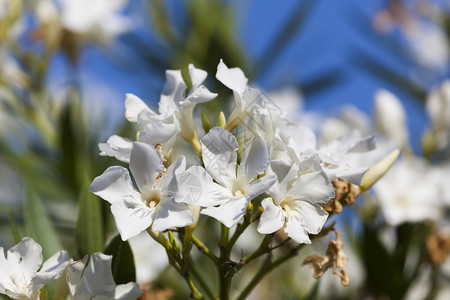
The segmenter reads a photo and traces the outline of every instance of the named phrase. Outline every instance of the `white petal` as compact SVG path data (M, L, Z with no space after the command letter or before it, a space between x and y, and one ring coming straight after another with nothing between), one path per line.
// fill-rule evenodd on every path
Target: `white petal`
M299 243L301 243L310 244L311 242L309 238L308 234L304 228L298 216L293 216L291 215L288 219L286 223L285 231L288 236L295 241Z
M312 154L314 155L305 155L300 158L299 166L298 166L300 174L312 173L314 172L323 171L323 169L320 163L319 158L317 154Z
M160 99L159 106L159 112L164 115L170 115L174 113L177 109L177 102L184 100L184 94L186 89L186 85L182 77L180 70L166 70L166 82L163 89Z
M170 164L178 159L182 156L184 156L186 160L186 165L189 167L195 165L200 165L202 164L200 159L198 155L195 151L192 146L181 137L177 136L175 143L172 149L166 157L168 164Z
M119 202L114 202L111 206L111 210L114 216L115 222L122 239L125 241L132 237L137 235L148 228L152 224L155 212L153 209L146 207L143 202L139 202L117 201Z
M231 130L245 121L246 121L254 105L261 103L263 99L262 95L260 90L252 88L247 88L242 95L238 93L239 92L234 91L235 106L229 116L225 127L229 130Z
M125 109L125 116L129 121L133 122L137 122L139 114L143 111L148 111L150 110L146 104L139 98L136 96L132 94L126 94Z
M339 167L335 169L329 168L331 169L325 169L326 174L327 173L331 180L338 178L345 180L356 185L361 186L362 182L362 179L364 175L368 170L370 168L364 167L366 168L350 169L343 167Z
M189 141L196 138L196 134L197 130L196 125L193 118L193 111L196 105L196 102L185 101L181 101L179 110L175 114L180 123L181 130L179 134L187 141Z
M330 182L327 176L324 172L315 172L302 175L293 183L292 187L289 192L297 200L308 201L312 203L327 203L335 195L333 186Z
M256 197L257 196L268 191L272 185L276 182L276 176L272 174L273 175L267 175L251 183L248 187L246 192L246 196L249 201Z
M189 67L189 72L191 80L192 88L192 90L194 90L198 88L205 80L207 77L207 72L203 70L196 68L195 68L193 64L189 64L188 69Z
M70 263L67 267L66 277L71 296L71 299L75 300L79 300L88 299L92 298L92 293L90 289L89 284L82 275L85 269L88 258L88 254L81 260Z
M282 228L285 222L285 218L282 209L274 204L272 198L265 198L261 204L263 206L264 210L261 216L257 229L259 233L264 234L270 234Z
M19 272L29 277L37 271L41 265L43 260L42 253L42 249L40 245L35 242L32 238L25 237L16 245L8 250L7 255L7 259L11 267L15 267L15 272Z
M155 146L159 144L162 148L163 153L165 154L171 149L175 142L178 131L178 127L174 124L170 124L157 122L153 122L146 125L141 131L138 138L139 142L142 142L151 145Z
M196 89L192 91L189 95L184 101L189 102L200 103L204 103L209 101L217 97L217 95L219 94L210 92L203 84Z
M160 152L150 145L144 143L138 142L134 142L131 154L130 161L130 169L133 176L136 182L138 189L142 192L148 187L153 185L158 175L163 171L164 167L162 163L162 158Z
M134 300L139 298L143 293L140 289L138 284L131 282L130 283L118 285L115 290L114 296L114 300Z
M158 180L156 184L156 188L160 190L163 195L168 195L177 194L179 189L178 177L182 175L181 174L185 172L186 168L186 161L183 155L178 160L171 164L162 177Z
M146 231L128 240L133 254L136 270L136 283L143 284L155 280L160 274L169 264L165 248L158 244Z
M69 257L67 251L61 250L45 261L40 271L35 274L32 278L31 283L29 288L31 293L30 295L33 295L39 291L44 285L53 280L60 277L64 271L66 267L69 262Z
M116 286L113 278L111 269L112 257L111 255L106 255L100 252L96 252L90 256L89 262L83 273L83 276L86 280L92 292L93 297L111 292L115 290Z
M238 169L238 178L245 178L248 183L252 181L255 177L264 173L268 166L270 162L270 152L269 147L266 141L259 135L255 135L244 147L241 162Z
M0 269L5 271L1 272L0 273L0 293L6 294L6 289L10 290L9 286L14 284L11 281L11 277L10 273L15 270L13 270L10 266L10 264L5 257L4 250L1 246L0 249Z
M119 166L112 166L107 169L103 174L95 178L90 187L89 191L99 196L111 204L118 201L122 201L126 198L133 198L139 200L141 195L134 189L128 170L123 167Z
M297 164L288 165L281 161L271 161L270 167L267 174L273 174L277 176L277 181L269 188L269 192L277 205L283 200L288 188L297 177L298 169Z
M238 223L245 213L247 206L249 202L244 196L235 200L231 200L217 207L209 207L202 210L201 213L202 214L210 216L216 219L229 228Z
M109 137L106 143L99 143L100 155L103 156L107 156L114 157L119 160L127 163L129 162L132 146L132 141L128 139L115 135Z
M376 139L374 135L370 135L370 136L363 138L362 138L357 141L349 148L348 152L366 152L372 150L376 148Z
M300 215L300 219L304 229L311 234L316 234L320 232L328 217L328 213L319 205L314 205L306 201L302 201L297 210L295 211Z
M228 186L231 181L236 178L236 166L237 156L236 152L239 146L235 137L228 131L220 127L214 127L200 140L202 147L202 158L206 169L217 182L224 186Z
M247 86L248 80L245 76L243 72L240 68L228 68L225 64L221 58L217 69L216 78L222 83L230 89L237 92L237 93L242 94L245 90Z
M408 146L409 134L406 125L406 113L404 108L399 99L392 93L386 90L378 90L375 95L375 124L377 131L395 142L398 147Z
M193 205L198 205L203 207L214 206L218 205L223 202L233 198L229 190L213 182L211 176L207 173L205 169L199 166L192 166L183 174L179 182L179 190L175 199L177 202L181 202Z
M186 204L182 203L177 203L170 198L166 198L161 201L157 208L154 222L152 225L152 229L156 231L162 231L173 228L182 227L192 224L195 220L191 212Z

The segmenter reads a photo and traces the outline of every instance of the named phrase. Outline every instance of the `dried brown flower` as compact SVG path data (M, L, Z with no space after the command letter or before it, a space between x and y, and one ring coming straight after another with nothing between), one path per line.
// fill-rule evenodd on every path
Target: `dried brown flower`
M326 204L321 206L328 212L337 214L342 213L343 205L350 205L354 203L360 194L360 190L358 186L342 179L336 179L332 181L335 191L335 197Z
M427 240L426 246L428 254L433 265L438 265L444 261L450 254L450 235L443 233L438 233L430 236Z
M337 230L333 230L336 234L336 241L332 240L329 243L327 251L325 256L313 254L304 259L302 265L310 264L314 271L313 278L317 279L321 277L329 268L333 267L333 274L334 274L340 277L342 285L345 286L349 285L350 280L349 276L346 270L346 266L347 258L343 250L344 244L343 244L339 233Z

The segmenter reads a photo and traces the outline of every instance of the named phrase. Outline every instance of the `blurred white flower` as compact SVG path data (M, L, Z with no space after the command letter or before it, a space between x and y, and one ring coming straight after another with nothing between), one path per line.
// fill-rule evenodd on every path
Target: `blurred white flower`
M417 20L409 29L406 33L406 37L410 45L411 51L418 63L427 68L439 72L444 72L448 66L450 59L450 49L448 45L448 40L445 33L439 25L430 21L421 21Z
M407 149L408 147L409 134L406 125L406 114L403 106L398 98L390 92L386 90L378 90L375 95L375 125L378 132L386 137L396 143L397 147L403 149Z
M128 241L132 250L135 264L136 274L136 282L142 286L147 285L157 277L169 264L165 249L157 242L146 232L143 232L129 239Z
M327 144L356 129L362 132L361 133L365 135L369 135L372 131L371 126L371 121L367 115L355 107L353 106L347 106L341 109L337 117L327 118L321 122L320 131L320 144Z
M112 37L127 31L131 29L131 20L123 15L121 12L129 0L78 0L74 1L70 0L58 0L58 4L60 9L60 21L63 27L70 31L81 34L88 33L99 32L107 36Z
M90 191L111 203L111 210L115 218L116 224L122 239L126 240L137 235L151 226L154 231L163 231L170 228L183 227L193 223L194 219L187 205L183 203L177 203L174 198L179 188L178 175L186 170L184 157L182 157L165 170L160 152L148 144L134 142L130 158L130 169L138 189L136 190L131 180L130 174L126 168L119 166L110 167L101 175L95 178L90 187Z
M61 276L69 261L68 254L66 251L60 251L51 257L41 266L43 258L41 246L29 237L24 237L21 242L7 251L7 257L4 256L3 248L0 246L0 293L5 294L14 299L32 299L34 300L39 299L39 292L41 288L49 282Z
M67 267L66 277L70 291L71 299L76 300L94 299L101 300L111 299L112 300L134 300L141 296L142 292L137 284L132 282L116 286L112 275L111 268L112 256L111 256L98 252L91 255L89 263L87 263L88 257L87 255L81 260L70 263Z
M439 189L438 184L434 181L432 176L426 163L418 158L414 159L403 160L395 164L389 172L382 178L377 183L374 187L375 192L386 220L389 224L395 226L405 222L417 222L425 220L436 220L441 216L442 208L442 203L439 194Z

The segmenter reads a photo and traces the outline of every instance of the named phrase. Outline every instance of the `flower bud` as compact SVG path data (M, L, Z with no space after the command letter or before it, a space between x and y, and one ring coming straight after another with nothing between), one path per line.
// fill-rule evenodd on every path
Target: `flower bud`
M382 159L378 162L371 168L365 173L362 179L362 184L360 188L361 191L365 191L375 184L392 166L397 159L400 153L399 149L396 149Z

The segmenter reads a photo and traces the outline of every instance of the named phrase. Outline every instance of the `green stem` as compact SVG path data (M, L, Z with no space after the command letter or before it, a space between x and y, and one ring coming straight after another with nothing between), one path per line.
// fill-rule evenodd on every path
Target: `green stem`
M220 259L210 251L208 247L204 244L194 235L192 235L192 241L199 251L203 253L209 258L216 264L220 264Z
M305 244L301 244L294 248L288 253L271 263L266 260L261 267L257 273L246 287L241 293L237 300L244 300L250 293L253 289L262 279L266 275L271 271L290 259L296 256L298 252Z
M229 256L230 252L227 248L228 242L229 228L222 224L221 229L221 234L220 257L220 263L218 266L218 270L220 283L219 288L220 286L220 299L225 300L229 299L229 292L231 284L231 277L229 271L229 266L227 263L229 260Z
M236 229L232 236L228 242L227 247L227 251L231 251L232 247L233 247L237 240L240 236L250 224L247 220L247 218L242 222L244 223L239 224Z
M226 248L228 243L229 232L229 228L222 224L221 227L221 241L222 245Z
M190 268L190 272L195 280L198 281L198 282L200 286L205 292L209 298L210 299L217 299L212 292L212 291L206 282L203 278L198 272L194 265L191 265Z
M265 254L269 254L272 249L268 247L273 237L272 235L266 235L257 250L251 254L241 259L239 263L236 268L236 272L240 270L242 267Z

